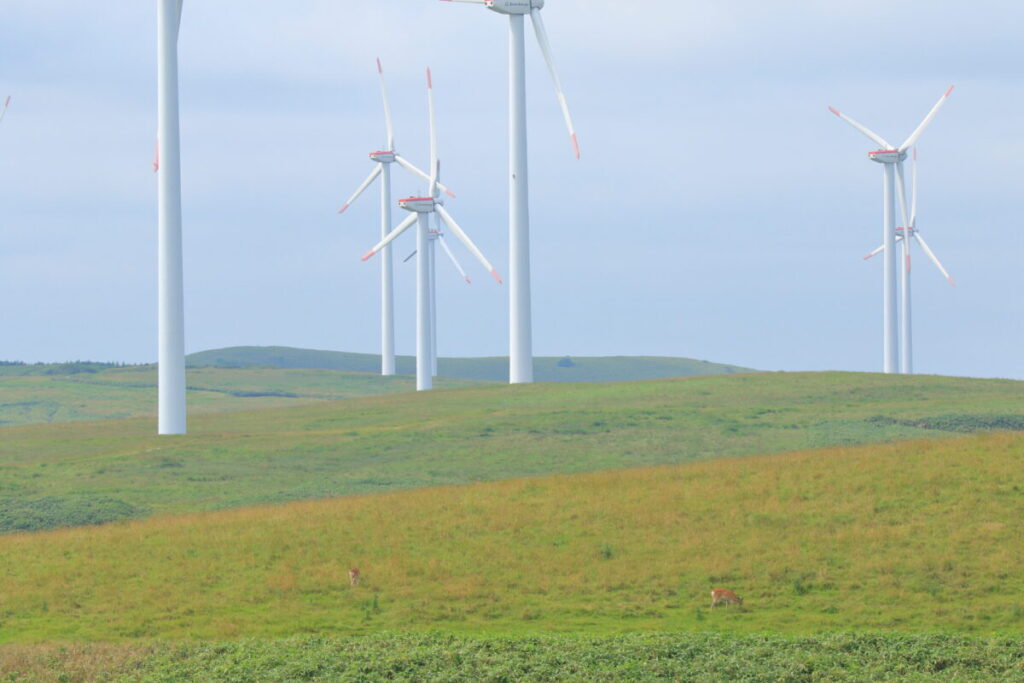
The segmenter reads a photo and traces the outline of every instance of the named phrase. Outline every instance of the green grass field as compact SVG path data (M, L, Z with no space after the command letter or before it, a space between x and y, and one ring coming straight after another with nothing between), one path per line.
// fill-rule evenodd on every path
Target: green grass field
M79 366L16 366L0 369L0 427L30 424L134 418L157 415L157 378L154 366L101 367L82 372ZM280 369L269 367L234 369L204 367L187 370L189 411L193 414L230 412L299 405L359 397L414 391L415 379L404 376L386 378L371 374L318 369ZM442 388L477 385L478 381L440 378L436 384Z
M1024 435L1003 433L954 439L832 449L578 475L564 475L169 517L96 527L0 537L0 621L0 641L30 643L58 641L197 640L412 631L528 636L539 633L701 632L802 634L853 631L1021 636L1024 631L1024 566L1020 561L1024 508ZM730 587L746 599L742 608L709 609L709 590ZM362 568L363 584L350 589L347 573L352 565Z
M1024 429L1024 382L826 373L736 375L616 384L565 384L471 387L423 394L405 393L289 408L193 416L189 437L157 438L153 419L6 427L0 445L0 531L35 530L158 514L175 513L534 476L697 461L719 457L916 438L939 438L988 428Z

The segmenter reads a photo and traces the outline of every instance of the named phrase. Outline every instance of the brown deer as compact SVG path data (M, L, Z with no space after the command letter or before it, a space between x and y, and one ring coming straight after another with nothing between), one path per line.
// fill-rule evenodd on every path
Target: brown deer
M353 587L358 587L360 580L360 570L357 568L353 568L349 570L350 586Z
M720 605L743 605L743 599L730 590L724 589L715 589L711 591L712 602L710 608L714 608Z

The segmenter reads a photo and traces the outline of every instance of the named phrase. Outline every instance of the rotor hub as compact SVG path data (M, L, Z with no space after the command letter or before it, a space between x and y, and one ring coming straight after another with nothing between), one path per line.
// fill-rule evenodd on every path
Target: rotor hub
M370 154L369 156L372 161L379 163L394 163L396 160L396 153L393 151L378 151Z

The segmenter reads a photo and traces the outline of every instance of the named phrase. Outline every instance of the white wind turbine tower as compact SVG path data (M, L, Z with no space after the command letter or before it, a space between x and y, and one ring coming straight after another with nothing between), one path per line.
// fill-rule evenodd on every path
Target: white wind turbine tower
M468 284L472 284L472 282L449 246L440 225L440 216L435 211L434 218L434 228L430 230L428 238L429 253L428 257L429 275L429 289L431 332L431 360L432 376L436 377L438 373L437 315L436 259L435 255L437 243L441 245L449 259L464 281ZM414 250L403 262L407 262L418 254L418 250Z
M428 100L430 123L431 173L429 197L411 197L399 201L399 206L412 214L361 258L366 261L382 250L414 224L417 224L417 304L416 308L417 326L417 362L416 383L418 392L432 389L434 345L431 298L431 276L430 214L437 214L447 227L484 266L501 285L502 280L491 264L446 210L440 197L439 186L440 165L438 154L431 71L427 69Z
M532 327L530 279L529 215L525 56L525 36L524 15L530 15L538 42L554 82L558 99L567 125L576 157L581 157L576 133L561 83L552 56L550 44L540 11L545 5L545 0L445 0L480 4L494 12L510 16L510 266L509 274L510 296L510 383L532 383L533 377Z
M383 101L387 136L386 150L371 153L369 157L375 164L374 171L337 213L343 214L376 179L381 177L381 227L380 236L383 240L391 230L391 164L397 163L411 173L429 181L430 176L416 167L395 151L394 132L389 99L384 79L381 61L377 58L377 69ZM393 261L390 245L382 253L381 268L381 375L390 376L395 375L395 345ZM450 190L439 184L440 189L444 190L448 195L454 197Z
M178 103L178 59L177 48L183 0L157 0L158 21L158 156L155 165L158 172L158 328L158 434L173 435L186 433L186 395L184 321L179 108Z
M883 235L884 265L883 288L883 368L885 373L896 373L898 368L898 340L896 274L897 265L895 247L895 212L894 189L898 190L902 199L905 192L903 165L907 150L912 148L954 90L951 85L921 123L898 149L876 133L831 106L829 110L880 146L881 149L868 153L869 159L884 165L883 203ZM900 176L898 184L894 175Z
M904 226L896 229L900 233L895 240L901 245L904 264L901 280L901 319L900 323L901 341L901 373L913 374L912 314L911 279L911 249L910 238L914 239L932 262L947 280L951 286L955 286L955 282L924 239L917 228L918 184L917 151L916 146L913 152L911 204L909 222L905 202L901 203L902 215ZM866 261L886 249L884 244L864 257Z

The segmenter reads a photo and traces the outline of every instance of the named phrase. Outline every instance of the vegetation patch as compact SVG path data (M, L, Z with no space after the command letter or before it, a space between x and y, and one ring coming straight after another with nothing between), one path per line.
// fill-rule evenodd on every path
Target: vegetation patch
M122 500L100 496L68 496L66 497L47 497L5 500L0 507L0 533L29 532L66 527L72 527L102 524L140 517L148 513L148 509L130 504Z
M870 421L876 424L893 425L899 425L923 429L960 433L972 433L986 431L1024 431L1024 415L1020 414L947 414L913 419L899 419L882 416L871 417Z

